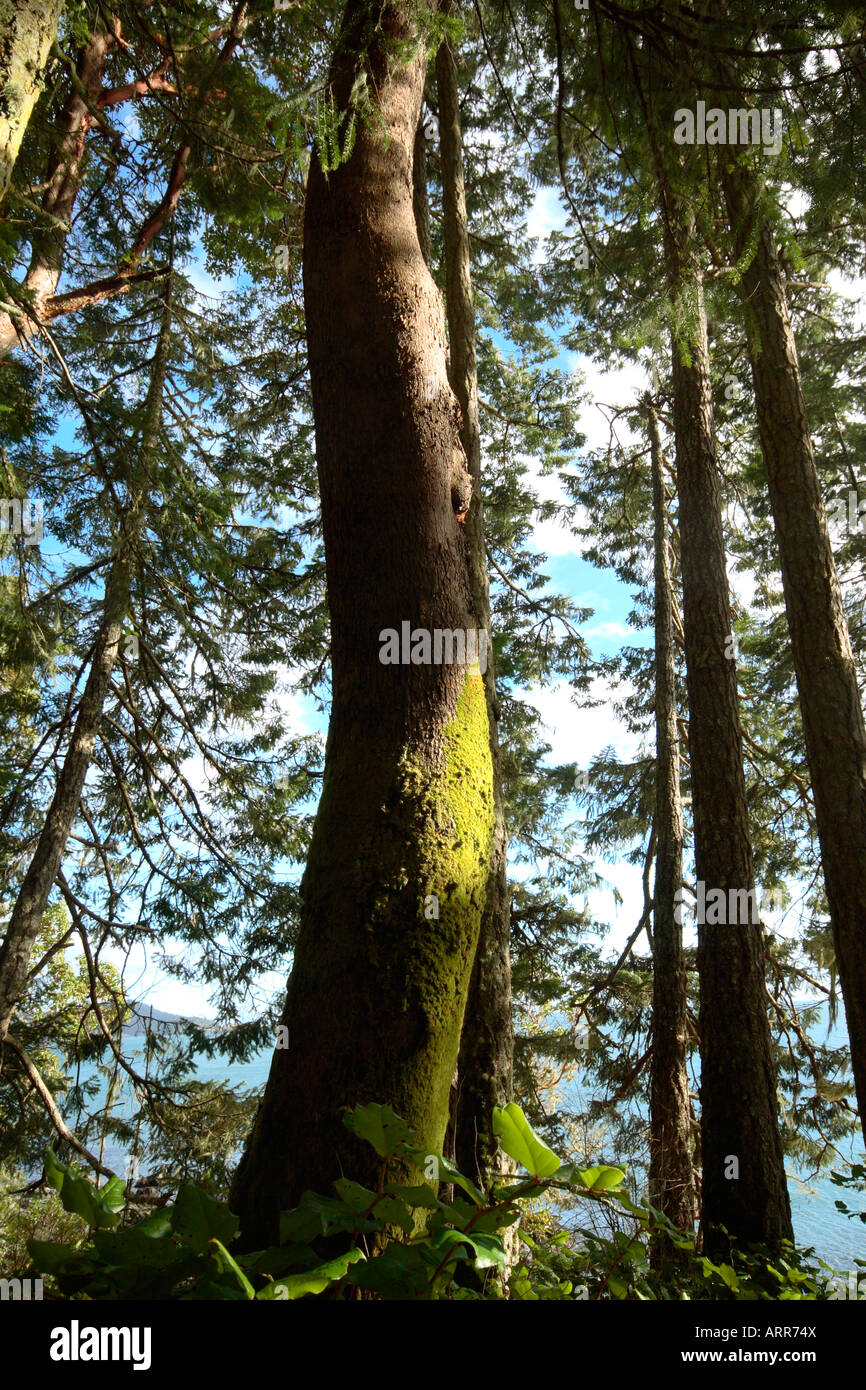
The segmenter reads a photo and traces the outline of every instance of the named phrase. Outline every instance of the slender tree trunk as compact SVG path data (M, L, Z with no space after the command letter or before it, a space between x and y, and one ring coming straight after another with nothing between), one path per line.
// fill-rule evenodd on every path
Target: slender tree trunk
M121 518L119 543L106 583L102 618L97 632L88 675L71 738L47 816L15 904L0 951L0 1042L7 1037L12 1012L24 994L32 951L77 812L107 696L129 606L131 582L146 500L150 466L160 421L170 329L170 304L167 296L156 352L153 360L136 465L129 482L128 504Z
M423 109L416 128L413 152L413 202L415 222L421 252L428 269L431 265L431 237L429 201L427 183L427 144L424 132Z
M235 1181L232 1203L241 1220L241 1244L254 1247L275 1236L279 1211L296 1202L306 1187L325 1192L341 1174L367 1184L379 1163L368 1146L355 1141L341 1121L341 1107L375 1101L388 1103L412 1126L426 1151L441 1150L447 1124L449 1095L486 894L494 821L492 761L483 676L463 663L388 665L379 657L385 629L478 629L464 526L472 489L460 440L460 409L447 380L445 327L441 299L420 251L413 209L412 151L424 89L424 47L402 64L393 54L395 43L413 39L416 5L349 0L330 77L336 103L345 110L358 67L364 67L379 119L360 123L351 159L326 178L315 158L310 167L305 215L304 286L330 611L333 697L322 793L303 882L302 919L284 1013L290 1047L275 1052L260 1111Z
M728 656L732 628L701 272L689 196L693 184L673 162L673 144L663 134L673 128L674 93L668 88L660 100L658 70L652 69L648 101L638 78L638 90L644 100L662 223L667 280L676 326L672 334L673 386L694 826L696 878L709 891L722 892L726 908L720 920L698 922L698 961L700 984L702 1215L704 1245L710 1254L723 1254L730 1245L721 1228L735 1241L761 1242L772 1248L793 1236L778 1118L776 1083L767 1013L763 935L754 901L754 877L743 764L736 665ZM665 128L662 110L671 118Z
M692 281L697 336L688 346L688 360L676 341L673 346L674 403L693 806L696 880L738 906L754 889L735 662L727 656L732 628L712 406L705 318L700 277ZM698 923L701 1055L702 1211L705 1248L712 1253L728 1249L719 1229L724 1226L734 1240L760 1242L772 1247L793 1236L778 1121L778 1109L766 1003L764 944L758 917L748 897L747 921Z
M855 667L815 461L785 283L771 227L760 217L760 176L746 165L720 160L721 177L738 256L742 255L756 227L760 229L753 257L739 282L747 315L748 343L762 450L781 563L783 585L838 969L845 1004L855 1085L862 1125L866 1126L866 733Z
M506 868L507 845L497 724L498 710L492 644L484 677L489 722L495 817L488 885L459 1056L457 1090L452 1118L454 1156L460 1170L482 1182L489 1173L505 1171L498 1144L491 1128L493 1107L508 1104L513 1094L513 1026L510 963L510 907ZM475 329L456 61L449 39L439 46L436 63L442 165L446 298L450 354L450 380L462 412L461 438L474 487L466 526L473 602L482 627L490 631L490 605L481 484L481 459Z
M674 654L668 515L659 427L654 409L647 406L652 462L654 527L656 794L656 851L653 908L653 1007L651 1075L650 1200L679 1228L691 1232L694 1220L689 1090L686 1062L687 1000L682 931L676 904L682 883L683 827L680 788L676 685Z
M0 205L5 198L26 128L42 87L43 73L51 47L56 39L59 19L64 7L64 0L0 0Z

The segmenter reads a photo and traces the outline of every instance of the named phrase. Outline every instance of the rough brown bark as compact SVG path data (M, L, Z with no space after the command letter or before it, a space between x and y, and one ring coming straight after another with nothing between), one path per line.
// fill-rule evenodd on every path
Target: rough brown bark
M838 971L845 1005L853 1072L861 1122L866 1127L866 734L856 672L817 473L785 283L771 227L760 217L760 180L755 169L727 157L718 162L738 256L742 255L756 227L760 228L754 255L743 273L740 287L747 316L748 344L762 451L780 556L783 585Z
M656 774L655 811L656 849L653 906L653 989L649 1185L651 1202L682 1230L693 1230L694 1209L688 1074L686 1064L687 1000L682 931L676 906L682 882L683 833L673 629L673 600L669 554L669 524L658 418L650 404L646 408L651 450L654 522L654 581Z
M693 286L699 310L699 337L691 343L688 363L676 342L673 349L674 403L693 806L696 880L726 895L753 892L754 881L744 778L735 662L725 655L732 628L721 511L721 496L713 430L708 355L701 288L699 280ZM778 1109L766 1003L764 946L760 924L749 922L699 925L698 964L700 978L702 1215L705 1248L712 1254L728 1250L719 1228L725 1227L734 1240L764 1243L772 1248L793 1235L778 1120Z
M93 751L129 605L131 580L147 494L147 483L160 417L170 326L170 306L167 298L152 368L136 465L129 482L128 502L121 519L119 544L106 583L102 616L92 652L90 668L71 737L43 828L14 906L0 952L0 1042L6 1038L13 1010L24 994L32 950L75 818Z
M43 73L51 47L56 39L59 19L64 9L64 0L0 0L0 205L5 198L26 128L42 87Z
M462 665L382 665L379 634L406 621L426 629L477 627L463 524L472 489L459 439L460 411L447 379L445 329L441 300L420 251L413 209L412 151L422 99L425 65L423 43L407 62L395 57L395 43L413 39L415 6L349 0L330 76L335 102L345 110L359 63L365 67L379 120L360 123L352 157L326 178L315 157L309 171L304 234L304 287L331 626L332 706L322 794L303 881L301 924L284 1013L290 1047L275 1052L262 1105L235 1181L231 1204L241 1219L241 1244L255 1247L275 1235L279 1210L295 1203L305 1188L326 1191L341 1174L369 1184L379 1163L369 1146L355 1142L341 1122L341 1106L387 1102L410 1123L426 1152L442 1149L449 1095L485 897L493 820L493 795L487 710L481 674Z
M732 630L701 270L689 194L691 188L661 131L672 129L677 94L655 66L650 70L648 91L636 72L637 89L644 104L662 225L668 292L673 307L672 356L675 429L695 847L696 879L735 903L755 889L743 766L736 665L726 654ZM776 1084L767 1013L763 935L758 921L698 924L698 965L700 977L702 1226L705 1249L711 1254L724 1254L731 1240L763 1243L773 1249L793 1235L778 1119Z
M509 1103L513 1093L513 1028L510 959L510 906L506 867L507 842L497 726L498 709L492 646L484 676L490 731L495 817L491 860L486 898L460 1049L456 1094L452 1109L453 1151L458 1168L483 1184L488 1174L505 1171L499 1145L491 1129L493 1107ZM437 52L436 66L442 169L446 293L445 298L449 335L449 377L462 413L461 438L472 480L473 493L466 526L473 600L481 626L489 631L491 617L481 482L481 454L474 310L471 279L471 259L462 153L462 141L456 61L450 41L445 39Z

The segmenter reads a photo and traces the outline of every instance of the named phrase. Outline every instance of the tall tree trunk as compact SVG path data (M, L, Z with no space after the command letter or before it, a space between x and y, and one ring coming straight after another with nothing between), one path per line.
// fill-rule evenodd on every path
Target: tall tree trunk
M735 662L726 655L732 630L701 279L697 271L691 284L697 333L686 350L673 341L674 404L693 807L696 879L739 906L741 893L753 894L754 881L744 775ZM766 1000L764 943L757 915L749 910L747 922L698 924L701 1054L702 1214L705 1248L712 1253L728 1249L720 1228L725 1227L734 1240L760 1242L772 1247L793 1236L779 1129L775 1071L772 1059Z
M460 440L460 409L447 380L445 327L441 299L420 251L413 209L412 151L424 89L424 45L403 64L393 56L395 44L413 39L417 4L348 0L331 73L335 102L345 110L358 68L365 69L377 119L360 123L352 157L326 178L315 159L310 168L305 215L304 286L330 612L333 696L322 793L303 881L302 919L284 1013L290 1046L275 1052L263 1101L235 1182L232 1203L241 1220L241 1242L252 1247L275 1236L279 1210L296 1202L306 1187L325 1191L341 1174L367 1183L378 1163L368 1146L355 1141L341 1122L341 1107L373 1101L389 1103L414 1129L422 1148L441 1150L472 965L485 903L494 821L492 761L483 675L463 663L388 665L381 660L382 634L406 622L424 629L478 629L464 524L472 486Z
M674 400L693 806L696 879L737 905L754 889L735 662L726 656L732 625L726 567L702 286L697 276L692 284L698 332L685 353L675 341L673 349ZM778 1119L775 1069L772 1061L766 999L764 944L757 914L750 911L746 922L700 924L698 950L701 1050L702 1215L705 1248L712 1253L729 1248L719 1229L724 1226L734 1240L765 1243L772 1248L793 1236Z
M648 404L646 410L651 448L654 520L654 571L656 777L655 808L656 848L653 908L653 1005L651 1074L649 1199L679 1228L691 1232L694 1220L689 1090L686 1062L687 999L682 930L676 906L682 882L683 836L673 632L673 601L669 553L669 526L659 425L654 409Z
M482 1183L490 1173L505 1171L498 1144L491 1127L493 1107L508 1104L513 1095L513 1027L510 960L510 907L506 868L507 845L497 724L498 714L494 663L491 649L484 675L489 724L494 796L494 829L486 898L459 1055L457 1089L453 1111L453 1151L458 1168ZM473 601L482 628L490 630L489 583L481 490L481 457L475 329L456 61L450 40L445 39L438 50L436 64L442 167L444 237L450 380L462 412L461 439L472 481L472 499L465 525Z
M93 648L90 668L70 741L43 828L17 898L0 951L0 1043L7 1036L13 1010L25 992L28 968L33 948L77 812L121 640L123 623L128 611L132 576L144 516L151 465L159 430L171 321L170 301L167 292L159 337L152 365L135 465L129 478L127 505L121 517L118 545L106 582L102 616Z
M859 1113L866 1134L866 733L855 667L816 467L785 283L773 233L760 211L762 188L757 172L723 157L718 163L738 257L759 229L754 254L739 283L747 316L748 344L762 451L779 550L783 584L837 964L845 1006Z
M82 176L87 134L93 119L90 108L95 107L102 89L103 75L108 55L115 42L114 36L105 32L91 35L78 54L76 71L80 86L69 93L60 121L60 128L51 149L47 184L41 204L46 223L33 235L30 263L22 287L33 296L33 317L0 314L0 358L4 357L20 342L26 342L35 330L42 307L56 289L62 272L65 243Z
M730 1245L720 1228L725 1227L733 1241L760 1242L772 1247L793 1236L778 1118L778 1106L767 1011L763 935L752 895L754 880L743 762L736 665L727 655L732 630L701 269L689 196L692 184L681 167L673 167L662 138L662 110L672 119L676 97L669 86L661 98L659 70L652 68L648 100L639 77L637 89L644 101L662 223L668 292L675 312L672 339L674 413L695 844L696 878L748 920L698 922L698 963L700 983L702 1202L703 1239L708 1253L723 1253Z
M26 128L42 87L43 73L51 47L56 39L59 19L64 7L64 0L0 0L0 205L5 198Z

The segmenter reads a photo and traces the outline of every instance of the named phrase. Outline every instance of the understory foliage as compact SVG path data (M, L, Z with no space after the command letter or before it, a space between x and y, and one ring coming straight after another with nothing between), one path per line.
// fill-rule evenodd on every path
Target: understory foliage
M494 1129L505 1153L525 1171L481 1190L441 1154L417 1149L412 1132L389 1107L370 1104L344 1113L346 1127L373 1146L381 1161L375 1191L345 1178L335 1183L333 1196L306 1192L296 1209L281 1213L279 1245L244 1255L231 1250L239 1225L227 1205L192 1183L180 1186L173 1201L140 1221L126 1221L124 1182L115 1178L97 1189L84 1174L45 1151L45 1174L67 1213L87 1224L78 1240L28 1239L29 1268L49 1277L47 1297L111 1299L244 1300L347 1299L374 1296L387 1300L502 1300L535 1301L736 1299L741 1300L815 1300L831 1297L833 1271L810 1252L788 1249L773 1259L758 1248L732 1251L730 1263L715 1263L696 1253L693 1239L674 1228L658 1210L635 1204L627 1193L625 1170L608 1164L585 1169L560 1161L513 1104L494 1111ZM564 1195L601 1209L608 1232L563 1225L554 1215L556 1200ZM411 1183L389 1180L389 1173L405 1165L428 1179ZM510 1230L518 1245L518 1259L509 1261L503 1233Z

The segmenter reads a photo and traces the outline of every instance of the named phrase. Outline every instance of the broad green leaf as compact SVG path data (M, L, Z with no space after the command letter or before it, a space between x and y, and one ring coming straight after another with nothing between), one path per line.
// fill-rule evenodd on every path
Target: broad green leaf
M324 1221L321 1211L310 1207L305 1200L310 1194L304 1193L298 1207L289 1211L280 1212L279 1240L281 1245L290 1244L306 1245L322 1233L324 1228Z
M171 1234L174 1207L172 1206L153 1213L138 1223L135 1228L139 1233L152 1238L159 1238Z
M365 1259L363 1252L356 1248L344 1254L305 1272L283 1276L258 1293L257 1298L262 1301L289 1301L309 1295L319 1294L345 1275L350 1265Z
M402 1119L387 1105L370 1104L365 1106L357 1106L343 1117L345 1126L359 1137L367 1140L381 1157L390 1157L414 1138L412 1132Z
M117 1177L110 1179L100 1191L82 1174L61 1162L49 1147L44 1152L44 1165L46 1178L59 1193L64 1209L83 1218L91 1227L108 1228L116 1225L120 1218L120 1213L125 1205L123 1181Z
M619 1168L603 1165L580 1171L583 1186L594 1191L610 1190L619 1187L625 1178L625 1171Z
M121 1177L115 1176L102 1186L96 1190L96 1199L98 1207L107 1213L114 1214L121 1212L125 1207L126 1203L125 1194L125 1182Z
M340 1179L333 1185L345 1203L357 1214L367 1211L376 1222L398 1226L409 1233L413 1230L415 1224L408 1207L401 1198L392 1194L384 1194L380 1195L348 1179Z
M344 1201L334 1197L325 1197L307 1190L302 1196L298 1208L293 1212L283 1213L281 1217L281 1239L298 1240L307 1243L317 1234L330 1234L358 1228L359 1215ZM361 1221L361 1229L371 1229L374 1223ZM313 1216L318 1221L318 1230L312 1230Z
M128 1230L116 1231L95 1231L93 1237L93 1245L104 1261L114 1267L149 1268L161 1268L190 1258L189 1251L166 1236L156 1238L142 1235L137 1226Z
M207 1250L209 1241L215 1238L224 1244L230 1243L238 1230L238 1220L223 1203L218 1202L196 1187L185 1185L180 1188L172 1215L172 1230L184 1241L201 1254Z
M438 1151L430 1152L414 1148L408 1154L419 1169L437 1181L456 1185L470 1197L477 1207L486 1204L484 1195L473 1182L462 1174L459 1169Z
M612 1194L620 1203L625 1209L645 1222L648 1216L647 1209L634 1203L628 1194L626 1190L613 1190Z
M723 1264L718 1267L718 1272L728 1288L735 1292L739 1292L739 1282L733 1268L727 1264Z
M353 1212L361 1212L373 1208L377 1200L377 1193L347 1178L343 1178L334 1183L334 1187L340 1197Z
M562 1166L558 1157L534 1132L519 1107L513 1102L503 1108L493 1107L493 1132L499 1136L501 1145L505 1152L538 1178L549 1178Z
M76 1249L66 1244L56 1242L28 1239L27 1248L33 1260L34 1267L45 1273L54 1273L60 1270L73 1270L78 1266L87 1266L92 1264L93 1255Z
M383 1193L395 1196L403 1200L410 1209L436 1210L440 1204L439 1200L429 1187L425 1184L414 1185L386 1184Z
M498 1266L503 1266L506 1262L506 1254L501 1240L494 1235L468 1233L449 1229L441 1232L431 1244L431 1248L438 1255L440 1263L446 1250L463 1244L468 1245L475 1254L474 1265L477 1270Z
M429 1248L393 1241L387 1245L382 1254L373 1259L356 1264L348 1273L347 1281L354 1286L374 1290L385 1300L423 1300L431 1297L429 1263L431 1255Z

